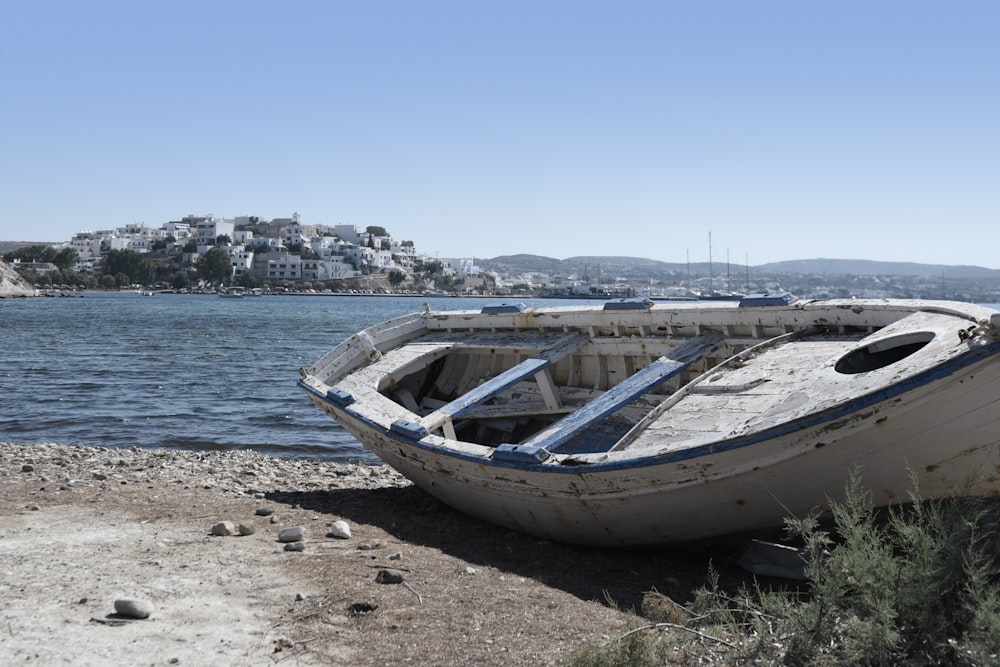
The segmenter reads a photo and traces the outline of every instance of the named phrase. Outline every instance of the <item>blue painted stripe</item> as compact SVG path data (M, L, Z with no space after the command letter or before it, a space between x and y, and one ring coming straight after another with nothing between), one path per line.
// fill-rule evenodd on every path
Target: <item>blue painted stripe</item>
M594 400L578 409L544 430L542 439L528 439L531 444L541 446L555 453L558 448L584 431L588 430L640 396L653 390L685 369L689 364L662 357L613 387Z
M547 359L535 357L524 361L498 375L438 409L438 412L455 417L483 402L492 398L495 394L516 384L525 378L547 368L551 362Z

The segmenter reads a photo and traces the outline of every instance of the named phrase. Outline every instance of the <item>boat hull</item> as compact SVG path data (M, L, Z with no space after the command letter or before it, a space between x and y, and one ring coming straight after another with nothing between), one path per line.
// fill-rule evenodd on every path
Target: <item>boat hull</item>
M309 398L374 453L434 497L463 512L511 529L559 542L620 546L680 542L781 528L787 518L822 512L842 497L855 471L877 506L956 495L996 495L1000 487L1000 314L973 305L948 302L837 301L784 303L779 299L761 307L738 305L690 308L648 305L617 311L594 309L435 313L410 316L374 326L341 343L301 377ZM526 433L504 427L504 422L527 424L530 418L545 422ZM619 418L624 428L604 428Z
M315 396L313 400L373 452L435 498L470 515L516 530L558 542L624 546L678 542L782 527L785 519L827 509L831 500L842 499L849 474L857 469L876 506L907 502L915 489L925 499L967 494L986 495L1000 494L1000 404L996 395L1000 382L1000 365L986 361L924 386L906 395L895 396L844 418L832 418L810 427L747 442L689 459L666 461L642 459L625 463L574 467L503 463L441 449L381 429Z

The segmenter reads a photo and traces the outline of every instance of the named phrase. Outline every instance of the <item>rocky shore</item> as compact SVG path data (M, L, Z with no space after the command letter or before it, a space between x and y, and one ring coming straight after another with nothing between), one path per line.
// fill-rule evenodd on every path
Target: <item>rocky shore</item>
M26 282L4 260L0 259L0 298L5 298L35 296L38 294L37 290Z
M625 620L608 601L624 609L639 608L644 592L655 589L683 602L704 579L710 558L726 577L725 555L697 548L633 551L604 550L553 544L479 522L438 503L390 468L273 458L246 451L211 452L0 443L0 599L0 658L6 664L272 665L286 660L300 665L489 664L554 664L584 643L610 639L624 632Z

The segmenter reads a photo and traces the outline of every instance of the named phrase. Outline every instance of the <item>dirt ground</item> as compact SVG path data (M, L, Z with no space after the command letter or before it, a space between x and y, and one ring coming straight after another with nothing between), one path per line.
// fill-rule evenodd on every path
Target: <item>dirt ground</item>
M472 519L437 502L388 469L272 459L247 452L219 453L129 450L0 443L0 664L131 665L551 665L585 643L607 641L625 632L624 618L607 600L624 609L639 609L644 592L655 589L684 604L703 583L710 560L726 582L746 575L732 563L739 550L732 545L692 546L626 551L568 546L538 540ZM113 603L124 597L151 602L154 612L144 620L120 618ZM211 536L212 524L225 520L252 525L256 532L245 536ZM305 526L304 551L286 551L277 533L291 526ZM331 522L345 520L353 533L347 540L329 536ZM402 571L403 583L379 583L378 574L383 567Z

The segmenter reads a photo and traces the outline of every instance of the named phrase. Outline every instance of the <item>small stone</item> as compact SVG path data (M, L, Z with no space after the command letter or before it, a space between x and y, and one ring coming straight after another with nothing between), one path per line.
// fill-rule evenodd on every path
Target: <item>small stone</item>
M104 481L108 479L108 476L104 473L99 472L95 472L94 474L93 472L93 479L97 480L98 481Z
M297 593L295 597L295 601L298 602L304 601L307 597L305 595L301 593Z
M259 516L269 516L273 514L274 508L270 506L263 506L256 509L255 514Z
M372 545L368 543L360 543L362 544L358 544L357 549L363 551L369 551L373 549Z
M21 470L23 472L33 472L35 469L34 465L30 464L23 464Z
M475 575L477 574L477 570L473 567L469 566L467 566L463 572L467 575Z
M278 535L278 540L281 542L297 542L302 540L306 533L306 527L299 525L286 528L280 531Z
M130 618L141 619L147 618L152 614L153 610L152 604L144 600L130 599L119 599L114 601L114 607L117 614Z
M346 521L338 520L331 525L330 535L337 538L344 539L349 539L351 536L351 532L350 527Z
M279 522L279 517L273 514L270 518L270 522L271 524L275 524Z
M300 552L305 550L305 543L301 541L295 541L293 542L289 542L285 544L284 549L286 551Z
M357 602L353 603L348 607L347 614L350 617L355 617L368 615L378 608L378 604L365 601L366 602Z
M401 560L402 558L402 553L400 552L396 552L389 556L389 560Z
M244 536L253 535L256 531L256 527L253 523L244 522L239 524L238 529L239 535Z
M384 568L379 570L375 580L377 583L388 584L395 584L402 583L404 579L404 572L401 570L390 568Z
M236 534L237 529L231 521L219 521L211 527L210 534L217 536L228 536Z

